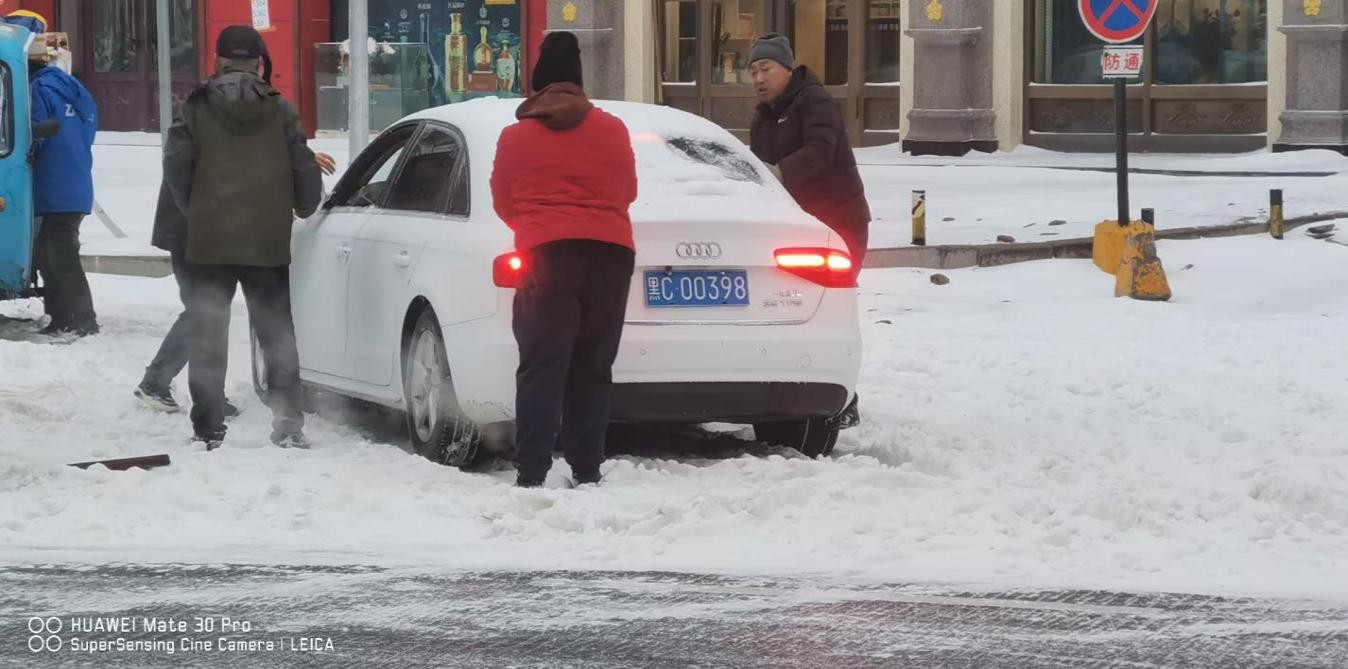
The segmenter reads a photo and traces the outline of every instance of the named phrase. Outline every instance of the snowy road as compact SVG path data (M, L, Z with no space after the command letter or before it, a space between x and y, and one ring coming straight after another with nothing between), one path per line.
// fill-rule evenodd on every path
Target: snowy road
M91 569L48 567L0 570L0 620L4 620L0 665L39 667L190 666L241 667L753 667L1158 667L1341 667L1348 658L1348 607L1311 602L1176 595L1135 595L1097 591L1006 591L809 579L745 578L649 572L432 573L357 567L309 568L277 567L114 566ZM61 639L60 651L32 653L25 644L28 623ZM90 619L129 618L129 627L117 632L89 631ZM144 618L185 622L188 632L162 632L145 629ZM102 648L88 644L120 638L139 645ZM198 619L213 621L214 633L195 631Z
M1115 300L1110 278L1083 260L949 271L950 285L936 286L924 270L866 271L861 284L865 362L859 387L864 423L843 435L834 457L816 461L750 444L747 432L670 435L665 443L619 435L601 488L566 491L557 471L545 490L516 491L508 469L468 475L410 455L398 434L343 414L315 416L306 428L316 448L302 453L269 447L267 410L250 393L245 310L235 303L227 391L243 408L226 447L210 455L187 447L188 419L147 412L130 394L180 307L172 280L92 276L103 334L61 347L34 337L37 302L0 303L0 626L40 614L112 613L250 616L267 634L304 631L341 638L340 653L396 647L406 662L560 666L599 656L617 665L790 666L1056 666L1116 661L1122 666L1347 666L1348 444L1348 247L1309 239L1300 229L1280 243L1261 237L1160 243L1175 299L1166 305ZM100 146L100 194L134 238L115 242L93 221L83 227L92 249L143 252L157 177L153 146L127 151ZM1035 169L992 166L947 170L953 184L1006 193L1037 189ZM1082 174L1048 184L1054 202L1082 213L1065 228L1090 221L1108 175ZM66 462L171 453L173 466L149 472L71 469ZM1194 179L1155 183L1194 212L1216 212L1227 192L1182 189ZM1345 206L1340 175L1303 180L1305 205ZM909 171L869 166L881 193L906 193ZM1263 183L1229 180L1220 185L1256 209ZM0 666L30 666L16 632ZM1028 604L991 606L968 598L1026 601L1025 589L1049 593ZM568 646L557 641L583 629L595 633L593 646ZM969 198L957 224L998 198ZM173 564L162 573L126 571L118 564ZM646 616L636 627L612 622L628 612ZM1042 219L1061 209L1022 201ZM1122 592L1190 593L1133 597Z

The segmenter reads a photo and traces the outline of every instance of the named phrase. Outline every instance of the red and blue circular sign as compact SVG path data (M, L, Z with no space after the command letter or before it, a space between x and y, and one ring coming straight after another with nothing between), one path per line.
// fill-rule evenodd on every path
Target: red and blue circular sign
M1160 0L1078 0L1080 15L1087 28L1097 37L1109 43L1124 43L1133 41L1144 33L1156 12Z

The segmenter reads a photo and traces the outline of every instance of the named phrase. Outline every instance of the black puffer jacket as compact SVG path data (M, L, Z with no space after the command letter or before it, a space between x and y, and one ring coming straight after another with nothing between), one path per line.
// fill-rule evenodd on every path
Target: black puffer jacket
M836 101L806 67L800 66L794 72L785 94L773 104L759 106L751 128L751 149L761 160L779 167L786 188L805 211L818 218L851 242L866 239L871 215L841 112Z

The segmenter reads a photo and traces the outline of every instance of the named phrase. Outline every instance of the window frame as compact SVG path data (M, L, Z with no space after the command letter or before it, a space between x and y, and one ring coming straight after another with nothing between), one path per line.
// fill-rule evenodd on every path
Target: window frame
M385 206L387 200L379 206L380 211L395 212L405 215L416 215L466 219L471 215L472 190L469 178L469 145L463 133L453 125L444 122L432 120L424 120L419 125L409 145L414 148L430 132L443 132L458 142L459 150L448 180L452 187L448 196L437 211L392 208ZM402 178L412 151L408 151L402 156L391 181L395 187ZM456 211L454 195L458 192L458 183L464 183L465 200L462 213Z
M4 100L0 102L0 114L4 114L3 125L0 129L3 133L4 146L0 150L0 159L8 158L14 153L16 141L16 108L14 95L13 70L7 62L0 61L0 85L3 89L0 93L4 95ZM30 144L36 140L30 135Z
M1130 146L1136 151L1229 153L1260 150L1266 147L1273 120L1267 117L1268 82L1241 84L1159 84L1153 78L1157 37L1157 22L1153 21L1144 34L1143 45L1148 66L1143 69L1143 76L1128 85ZM1040 62L1048 35L1045 25L1044 0L1024 2L1025 19L1023 77L1023 142L1027 145L1059 151L1112 151L1115 145L1112 128L1081 130L1044 129L1038 122L1051 110L1061 109L1088 116L1098 110L1112 119L1112 87L1111 83L1095 84L1062 84L1040 83ZM1214 128L1210 124L1192 129L1176 130L1176 118L1181 112L1199 110L1203 120L1222 117L1214 108L1229 110L1233 118L1253 124L1253 130Z
M359 154L340 179L324 205L325 210L349 209L360 210L375 210L383 208L384 198L369 205L355 205L348 202L338 203L339 199L346 200L355 195L363 186L367 185L377 171L372 172L376 158L373 156L382 156L386 153L375 149L396 140L395 136L410 128L410 133L407 139L402 145L403 152L398 156L388 181L393 182L401 172L402 167L407 157L406 147L415 142L420 135L422 121L412 121L398 124L384 131L375 141ZM379 168L386 163L380 162Z

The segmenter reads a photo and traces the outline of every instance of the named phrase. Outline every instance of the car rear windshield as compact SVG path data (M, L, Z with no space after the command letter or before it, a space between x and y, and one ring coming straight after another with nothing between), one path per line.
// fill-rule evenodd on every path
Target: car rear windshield
M736 181L758 184L763 184L762 177L753 164L743 153L716 141L689 137L665 137L665 146L678 157L695 163L714 167L726 178Z

